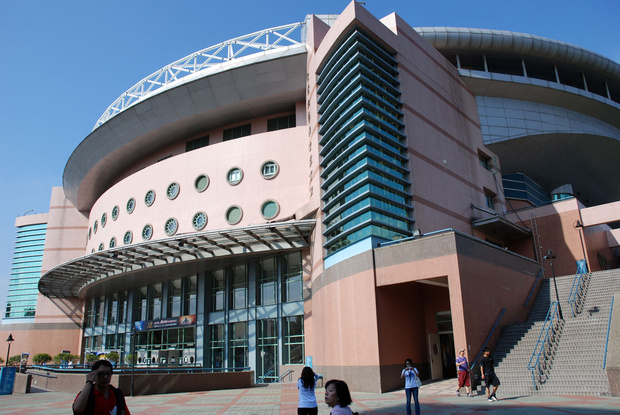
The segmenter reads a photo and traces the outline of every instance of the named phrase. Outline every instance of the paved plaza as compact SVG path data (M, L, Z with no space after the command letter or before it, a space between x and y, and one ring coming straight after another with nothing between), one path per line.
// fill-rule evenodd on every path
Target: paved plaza
M421 386L420 394L421 414L488 414L527 415L548 414L553 415L582 414L620 414L620 398L584 396L501 396L501 386L498 392L499 402L488 402L486 396L478 395L473 398L457 397L454 392L456 380L447 380ZM128 406L132 414L156 415L161 414L197 414L264 415L296 414L298 394L295 383L287 383L245 389L213 391L131 397L127 398ZM76 394L52 392L6 395L0 396L0 414L20 415L25 414L70 414L72 401ZM404 414L405 390L400 390L383 394L353 393L353 410L365 415L378 414ZM317 388L317 398L320 415L329 415L329 409L323 402L324 388Z

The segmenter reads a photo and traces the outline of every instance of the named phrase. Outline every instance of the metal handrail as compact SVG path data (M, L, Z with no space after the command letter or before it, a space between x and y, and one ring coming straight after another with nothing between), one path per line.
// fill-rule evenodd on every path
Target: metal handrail
M534 390L538 389L536 381L536 377L535 370L539 376L540 378L547 369L547 364L552 356L552 351L558 340L559 328L561 321L559 317L558 302L556 301L551 303L548 313L536 345L529 362L527 368L531 371Z
M289 377L289 383L291 380L291 376L294 371L295 370L289 369L276 380L276 384L284 380L283 379L287 376Z
M96 122L93 131L113 117L158 90L191 74L202 71L216 65L249 55L275 49L280 49L302 44L304 40L301 28L306 24L303 22L290 24L263 30L229 40L193 53L168 65L143 79L125 92L110 105ZM293 35L300 37L294 40Z
M585 277L587 273L587 267L584 260L578 261L578 268L574 278L570 293L567 301L570 306L572 311L573 317L576 317L576 313L579 312L578 308L581 304L583 297L585 283L586 279Z
M609 315L607 332L606 339L604 356L603 367L604 371L606 368L606 360L608 348L610 329L611 329L612 311L613 313L614 298L616 298L612 296Z
M262 376L257 379L256 384L263 383L265 383L265 378L272 377L273 377L274 371L275 370L270 370Z
M537 277L534 283L531 288L527 298L523 306L526 307L529 302L529 301L538 282L543 275L543 268L541 268L538 273Z
M507 308L503 308L500 313L494 325L479 351L479 352L473 362L470 366L470 372L474 374L476 380L477 376L475 371L474 368L477 364L479 359L487 344L493 334L501 319Z

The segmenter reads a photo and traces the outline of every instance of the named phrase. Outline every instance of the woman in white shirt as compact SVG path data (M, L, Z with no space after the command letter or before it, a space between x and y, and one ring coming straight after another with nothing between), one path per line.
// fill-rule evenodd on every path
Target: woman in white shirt
M419 373L417 369L413 367L412 359L406 359L405 364L406 366L403 370L401 374L401 378L405 378L406 406L406 411L407 415L411 415L411 396L413 395L415 406L415 415L420 415L420 407L418 397L419 384L418 386Z
M300 378L298 379L297 386L299 390L299 402L297 411L298 415L318 415L318 407L316 399L315 390L316 381L318 380L318 376L313 372L312 368L306 366L303 369Z

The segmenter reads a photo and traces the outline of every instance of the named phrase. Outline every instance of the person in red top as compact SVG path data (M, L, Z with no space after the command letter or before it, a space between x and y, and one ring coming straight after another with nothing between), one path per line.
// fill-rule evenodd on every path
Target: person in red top
M121 391L110 384L113 368L112 364L106 360L99 360L93 366L91 370L86 377L86 382L83 389L76 397L72 406L73 414L78 415L86 414L91 415L130 415L124 396Z

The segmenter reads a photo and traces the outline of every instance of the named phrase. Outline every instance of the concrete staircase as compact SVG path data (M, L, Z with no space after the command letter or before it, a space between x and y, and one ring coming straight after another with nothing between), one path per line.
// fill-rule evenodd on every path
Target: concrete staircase
M530 358L538 339L551 302L556 300L555 290L551 279L545 280L526 323L513 324L505 327L501 337L492 354L497 364L496 372L502 383L497 392L504 396L516 396L536 394L563 394L608 395L610 390L606 372L603 368L604 353L612 296L620 291L620 269L592 273L586 283L584 294L586 299L575 318L567 301L575 275L556 277L561 308L564 316L564 323L560 330L560 334L546 378L536 391L534 390L531 373L527 368ZM620 306L620 301L616 301L616 306Z

